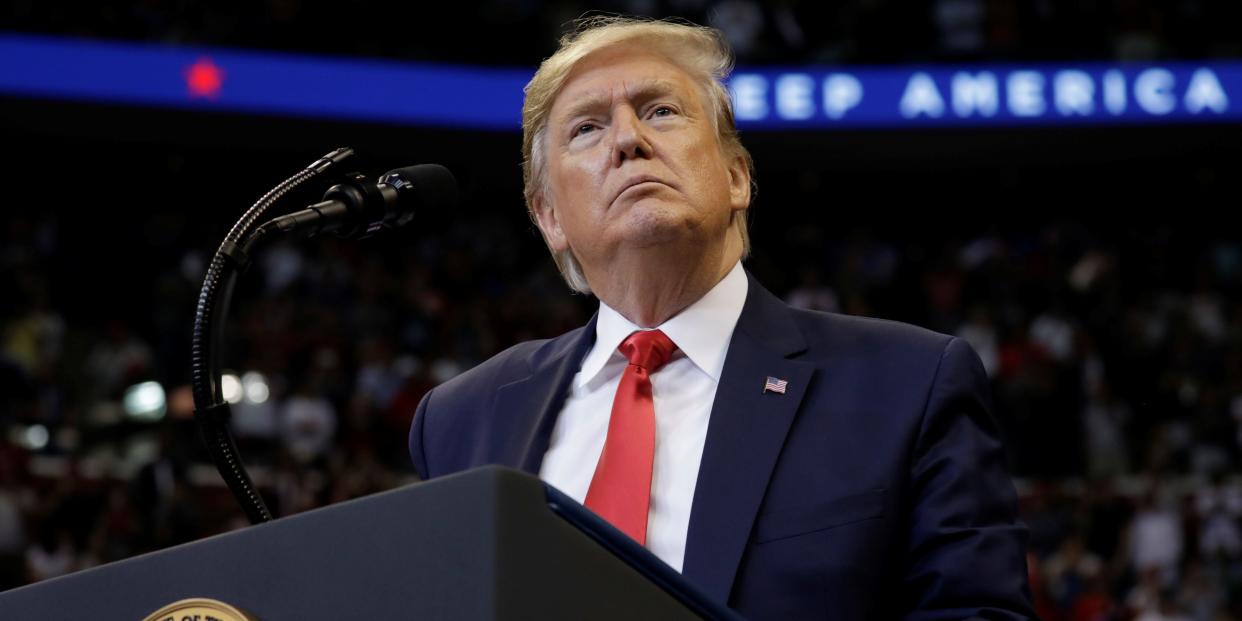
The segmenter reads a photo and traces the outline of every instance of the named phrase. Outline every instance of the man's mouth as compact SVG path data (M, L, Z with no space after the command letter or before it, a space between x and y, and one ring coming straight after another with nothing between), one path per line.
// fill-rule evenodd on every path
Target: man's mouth
M628 179L621 185L621 189L615 195L612 202L614 202L629 190L641 186L652 184L659 184L668 187L673 187L658 177L651 175L638 175Z

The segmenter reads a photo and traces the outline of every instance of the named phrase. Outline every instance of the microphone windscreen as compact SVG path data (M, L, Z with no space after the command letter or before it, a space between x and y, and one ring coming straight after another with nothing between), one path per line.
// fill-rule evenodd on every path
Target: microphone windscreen
M423 212L430 210L434 212L455 207L458 200L458 188L455 178L446 167L436 164L421 164L393 170L387 173L381 178L381 182L392 185L400 190L406 185L419 204L412 208Z

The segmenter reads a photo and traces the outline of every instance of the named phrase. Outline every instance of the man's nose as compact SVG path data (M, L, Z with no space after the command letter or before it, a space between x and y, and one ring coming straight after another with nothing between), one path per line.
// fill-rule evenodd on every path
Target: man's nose
M633 110L627 110L618 114L614 122L614 134L613 163L617 166L629 159L639 158L643 159L652 157L653 152L652 145L646 134L648 129Z

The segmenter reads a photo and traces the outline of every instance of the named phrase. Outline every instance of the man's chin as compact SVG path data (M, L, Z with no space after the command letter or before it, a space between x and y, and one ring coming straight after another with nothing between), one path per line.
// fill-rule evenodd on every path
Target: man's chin
M696 243L698 227L694 226L683 218L671 217L649 217L633 223L626 229L622 245L630 248L654 250L666 246L676 246L683 247L687 244L692 244Z

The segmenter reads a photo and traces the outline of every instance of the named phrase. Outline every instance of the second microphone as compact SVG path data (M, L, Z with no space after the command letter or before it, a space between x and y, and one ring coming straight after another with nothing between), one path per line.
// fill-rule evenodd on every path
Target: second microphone
M457 200L457 186L454 177L445 167L435 164L422 164L389 171L374 182L369 182L362 174L352 174L344 181L329 188L320 202L309 206L305 209L276 218L266 224L286 233L296 232L311 235L331 233L344 238L358 239L367 237L382 229L400 227L411 221L416 213L453 207Z

